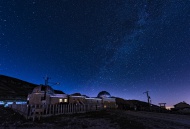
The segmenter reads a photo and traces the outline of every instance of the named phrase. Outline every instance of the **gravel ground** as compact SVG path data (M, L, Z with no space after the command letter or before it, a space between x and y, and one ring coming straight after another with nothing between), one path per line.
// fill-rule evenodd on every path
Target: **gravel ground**
M25 128L30 129L84 129L82 128L89 129L190 129L190 116L184 115L167 114L161 113L144 112L136 111L138 112L133 111L113 110L108 110L92 112L78 114L68 115L50 116L52 117L43 118L39 121L25 120L22 116L17 113L14 112L10 109L2 108L1 106L0 111L0 129L21 129Z
M156 129L190 129L190 115L186 115L172 114L160 113L148 112L144 112L136 111L138 112L130 111L122 111L124 112L120 115L124 115L128 117L127 118L144 124L147 127L145 128Z

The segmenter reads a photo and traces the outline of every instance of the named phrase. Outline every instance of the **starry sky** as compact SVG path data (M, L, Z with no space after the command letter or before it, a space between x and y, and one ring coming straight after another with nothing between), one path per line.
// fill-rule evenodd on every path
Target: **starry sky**
M152 103L157 105L161 102L167 102L166 106L171 106L179 102L184 101L190 104L190 8L190 0L24 0L0 0L0 74L18 78L32 83L39 84L44 83L43 77L47 75L50 77L49 83L53 88L61 90L68 94L79 92L92 97L96 96L100 91L104 90L108 91L111 95L127 99L135 99L143 101L147 101L146 95L142 92L149 91ZM55 82L60 82L60 85L54 85Z

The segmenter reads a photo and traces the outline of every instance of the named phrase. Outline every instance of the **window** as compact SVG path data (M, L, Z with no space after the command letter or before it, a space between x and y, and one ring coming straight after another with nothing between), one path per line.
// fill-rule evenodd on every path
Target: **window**
M62 103L63 101L63 99L59 99L59 103Z
M67 102L69 101L66 99L64 99L65 104Z

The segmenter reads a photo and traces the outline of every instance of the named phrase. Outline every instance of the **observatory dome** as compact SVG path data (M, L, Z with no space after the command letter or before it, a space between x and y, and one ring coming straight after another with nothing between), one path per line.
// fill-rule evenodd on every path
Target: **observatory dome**
M97 97L100 98L107 98L111 97L110 93L109 93L106 91L103 91L99 92L99 93Z

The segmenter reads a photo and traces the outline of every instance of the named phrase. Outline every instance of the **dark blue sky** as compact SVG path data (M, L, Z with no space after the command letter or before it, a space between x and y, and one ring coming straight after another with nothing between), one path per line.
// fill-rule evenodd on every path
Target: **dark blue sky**
M109 91L111 95L121 97L127 99L136 99L146 101L146 95L142 93L148 90L154 104L161 102L166 102L168 107L183 100L190 104L190 8L190 4L189 0L166 0L104 0L48 0L44 1L40 0L0 0L0 74L7 75L37 84L44 83L43 77L47 75L51 78L50 82L60 82L60 86L53 86L53 88L59 89L68 94L78 92L91 96L96 96L100 91L104 90Z

